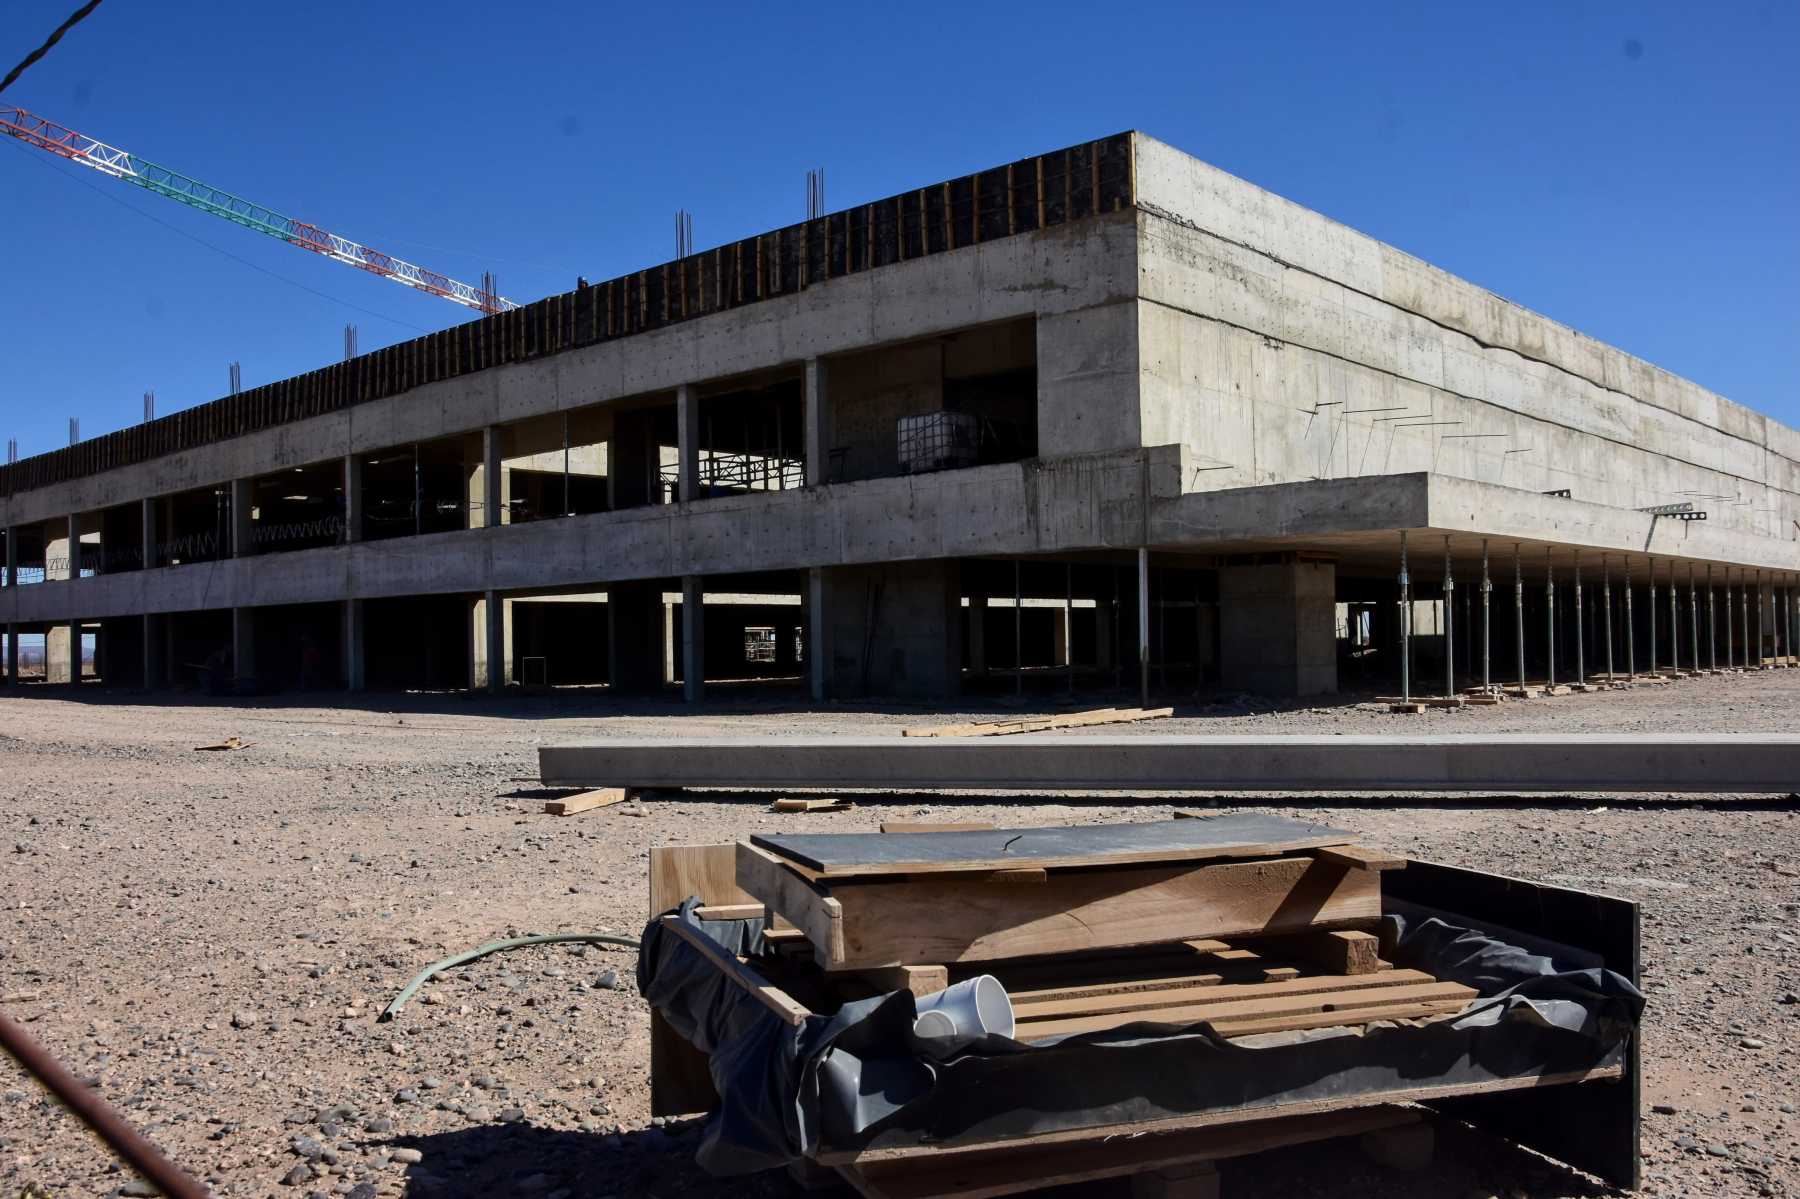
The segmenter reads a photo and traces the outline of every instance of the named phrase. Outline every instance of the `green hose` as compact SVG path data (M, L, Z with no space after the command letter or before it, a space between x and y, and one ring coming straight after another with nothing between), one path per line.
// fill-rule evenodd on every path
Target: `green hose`
M497 952L529 946L569 942L612 944L634 949L641 948L637 939L599 933L559 933L526 936L492 942L433 963L413 978L377 1018L377 1023L390 1021L401 1012L407 1002L423 984L440 973Z

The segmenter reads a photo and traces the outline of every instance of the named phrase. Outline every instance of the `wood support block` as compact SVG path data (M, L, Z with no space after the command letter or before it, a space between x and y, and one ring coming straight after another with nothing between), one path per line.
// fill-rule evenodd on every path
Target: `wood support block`
M635 789L610 787L591 790L559 799L546 801L544 809L546 814L565 816L612 805L638 798L639 793Z
M1220 1199L1220 1178L1216 1167L1209 1161L1139 1173L1131 1178L1133 1199Z
M906 965L860 971L860 977L881 992L905 990L919 997L935 993L949 987L948 968L942 965Z
M1379 938L1370 933L1351 930L1323 930L1280 939L1269 946L1272 951L1306 959L1331 974L1353 976L1376 973L1387 967L1381 959Z
M1346 868L1381 871L1405 868L1406 859L1382 850L1353 844L1316 849L1315 856Z
M1359 1139L1359 1145L1366 1156L1375 1163L1398 1171L1415 1172L1428 1168L1433 1160L1435 1149L1435 1130L1429 1123L1420 1123L1362 1133Z

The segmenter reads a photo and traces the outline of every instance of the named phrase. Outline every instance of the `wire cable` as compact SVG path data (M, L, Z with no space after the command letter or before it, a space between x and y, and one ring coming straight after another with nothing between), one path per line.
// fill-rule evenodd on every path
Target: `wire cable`
M39 48L30 53L8 73L0 83L1 93L21 76L24 71L41 59L53 47L57 44L67 31L86 17L98 6L101 0L89 0L89 2L75 12L58 27Z
M427 334L434 331L333 296L280 274L240 256L129 203L120 197L86 179L62 169L24 145L9 138L1 140L26 154L31 160L152 222L212 251L279 281L332 303L422 334Z

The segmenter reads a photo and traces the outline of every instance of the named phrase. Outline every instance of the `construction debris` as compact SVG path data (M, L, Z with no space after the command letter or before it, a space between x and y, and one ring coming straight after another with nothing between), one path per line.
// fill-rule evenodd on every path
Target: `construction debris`
M973 737L998 736L1143 721L1173 716L1173 707L1156 708L1107 708L1043 717L1025 717L906 728L901 731L903 737Z
M194 747L195 752L234 751L249 747L253 742L244 741L235 735L222 742Z

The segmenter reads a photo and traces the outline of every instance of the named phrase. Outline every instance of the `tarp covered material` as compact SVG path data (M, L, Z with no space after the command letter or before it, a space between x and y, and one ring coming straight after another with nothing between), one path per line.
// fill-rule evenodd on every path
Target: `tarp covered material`
M721 1104L708 1123L697 1159L715 1174L747 1173L829 1153L922 1144L951 1145L1220 1111L1618 1066L1642 1015L1643 997L1627 979L1597 965L1589 953L1462 923L1450 915L1390 902L1395 964L1479 988L1483 995L1460 1012L1421 1024L1385 1024L1225 1040L1203 1023L1182 1027L1147 1022L1027 1044L1000 1037L922 1039L913 1034L914 996L904 991L849 1004L792 1028L655 920L646 931L639 963L639 989L679 1033L707 1053ZM755 957L762 947L761 921L700 921L690 900L676 915L732 951Z

